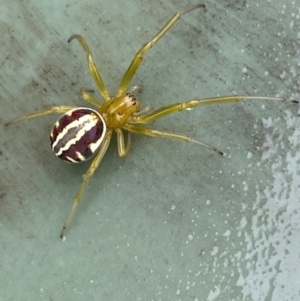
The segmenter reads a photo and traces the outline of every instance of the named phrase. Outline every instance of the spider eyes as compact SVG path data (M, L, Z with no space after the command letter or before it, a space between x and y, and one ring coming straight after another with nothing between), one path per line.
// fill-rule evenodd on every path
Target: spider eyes
M131 93L126 93L126 94L129 98L132 103L133 107L134 106L137 104L137 100L135 96Z
M58 121L55 124L50 135L51 147L55 155L66 162L76 163L85 161L91 158L99 148L106 132L106 125L104 119L97 111L87 108L77 108L69 111L60 117Z

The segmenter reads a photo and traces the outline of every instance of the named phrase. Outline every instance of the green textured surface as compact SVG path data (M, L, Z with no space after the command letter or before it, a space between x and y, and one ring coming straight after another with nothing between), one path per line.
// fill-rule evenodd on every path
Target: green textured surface
M186 1L72 1L1 1L0 108L0 227L1 233L0 300L205 300L295 300L299 299L300 259L299 252L300 140L298 107L265 102L249 102L238 104L206 107L178 114L156 123L153 127L187 134L215 145L226 153L224 158L195 145L144 137L134 137L132 150L126 159L118 158L115 140L101 166L90 183L64 241L58 239L62 224L88 165L68 165L55 158L49 147L49 133L57 116L44 117L6 127L5 123L16 116L52 105L84 105L78 94L80 87L94 87L82 50L76 41L68 45L67 40L74 32L84 35L109 88L113 92L134 54L143 43L150 39L175 11L193 3ZM206 1L207 12L196 10L184 16L146 56L132 84L143 84L142 103L157 108L168 103L203 97L232 94L281 95L299 100L300 45L299 4L294 1L227 1Z

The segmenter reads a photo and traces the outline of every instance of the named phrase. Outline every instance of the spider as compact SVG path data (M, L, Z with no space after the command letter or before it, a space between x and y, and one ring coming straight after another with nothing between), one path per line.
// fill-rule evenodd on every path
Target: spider
M96 110L85 107L63 106L56 106L27 114L12 120L5 125L9 125L18 121L55 113L63 114L55 123L50 135L51 148L56 156L67 162L76 163L86 161L94 157L74 198L72 206L65 220L60 234L60 238L64 237L66 230L87 186L89 181L100 164L109 146L114 131L117 135L118 152L120 157L126 156L130 150L131 142L131 133L155 137L169 138L175 140L196 143L205 147L223 156L221 151L211 145L184 135L151 129L144 125L171 114L199 106L214 104L237 102L244 100L269 100L294 103L298 103L298 101L281 98L258 96L244 96L236 95L192 100L165 106L156 110L150 110L149 108L141 109L140 103L133 94L137 87L128 91L128 87L144 56L164 35L176 22L183 15L198 8L206 9L204 4L197 4L176 12L150 41L146 43L138 50L120 82L116 95L111 97L93 60L92 54L83 36L75 34L70 37L68 41L77 40L86 53L89 70L103 99L99 100L94 97L91 90L82 87L79 94L86 101L96 107ZM128 134L125 142L124 133Z

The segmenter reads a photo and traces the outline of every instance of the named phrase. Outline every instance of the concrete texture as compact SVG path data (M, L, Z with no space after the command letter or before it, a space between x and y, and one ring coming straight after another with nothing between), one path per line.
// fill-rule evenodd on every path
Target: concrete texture
M299 299L300 259L299 253L300 137L299 107L271 102L248 102L199 108L168 117L154 124L154 128L179 132L205 141L225 151L224 158L196 145L135 136L132 149L127 158L119 158L114 141L101 166L90 183L63 242L58 238L61 227L88 164L68 165L55 158L49 147L49 132L58 115L54 115L22 122L6 128L4 124L14 117L52 105L86 105L77 95L81 86L95 88L87 68L85 55L77 42L67 43L68 38L75 33L84 35L92 50L96 61L111 92L115 91L121 77L138 48L152 37L175 11L193 3L186 1L76 1L1 1L0 108L0 227L1 231L0 300L182 300L186 301L215 300L295 300ZM240 94L282 96L299 100L300 45L299 4L295 1L227 1L206 1L207 11L197 10L184 16L146 56L132 83L144 85L144 91L138 96L144 104L156 108L173 102L219 95Z

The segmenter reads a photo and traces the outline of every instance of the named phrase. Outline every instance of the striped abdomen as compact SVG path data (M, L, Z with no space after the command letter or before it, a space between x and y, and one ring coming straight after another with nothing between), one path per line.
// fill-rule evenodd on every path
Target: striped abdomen
M59 118L52 130L50 136L51 146L55 155L61 159L68 162L76 163L88 160L97 152L105 135L106 127L104 119L97 111L87 108L76 108L69 111Z

